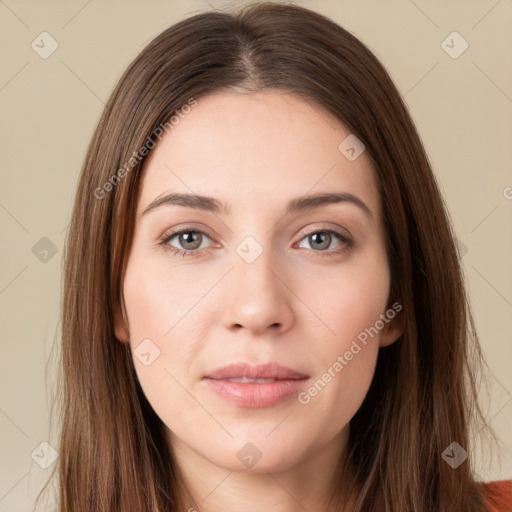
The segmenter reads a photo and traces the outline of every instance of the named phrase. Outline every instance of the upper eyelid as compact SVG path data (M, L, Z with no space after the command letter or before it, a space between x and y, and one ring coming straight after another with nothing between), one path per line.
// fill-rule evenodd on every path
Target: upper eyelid
M310 229L305 229L300 231L299 235L301 239L305 236L309 236L311 234L318 232L331 232L345 238L352 238L351 234L346 228L336 227L332 227L326 224L322 224L316 228ZM346 234L340 233L339 230L347 232Z

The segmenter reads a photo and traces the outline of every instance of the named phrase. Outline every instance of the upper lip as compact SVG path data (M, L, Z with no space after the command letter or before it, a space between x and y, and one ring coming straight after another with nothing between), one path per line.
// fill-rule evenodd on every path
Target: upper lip
M228 365L212 371L204 377L216 380L234 378L240 378L244 377L252 379L275 379L279 380L290 379L303 379L308 377L307 375L276 363L261 364L257 365L251 365L243 362Z

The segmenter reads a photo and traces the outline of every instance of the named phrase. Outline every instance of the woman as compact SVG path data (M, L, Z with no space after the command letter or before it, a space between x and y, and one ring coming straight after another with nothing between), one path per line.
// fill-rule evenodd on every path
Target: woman
M63 300L63 420L59 459L60 511L295 510L324 511L483 511L511 507L509 484L484 485L476 479L471 465L470 422L477 419L487 429L477 403L477 376L481 355L466 297L451 226L423 146L397 90L383 66L358 39L328 19L303 7L260 3L233 14L210 12L190 17L158 35L129 66L109 99L92 139L81 174L67 243Z

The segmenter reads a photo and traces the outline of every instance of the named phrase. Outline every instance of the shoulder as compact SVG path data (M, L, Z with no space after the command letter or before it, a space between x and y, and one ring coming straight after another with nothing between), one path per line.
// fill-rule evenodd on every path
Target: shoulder
M489 512L508 512L512 511L512 480L501 480L485 483L483 485L483 493L485 501L488 507Z

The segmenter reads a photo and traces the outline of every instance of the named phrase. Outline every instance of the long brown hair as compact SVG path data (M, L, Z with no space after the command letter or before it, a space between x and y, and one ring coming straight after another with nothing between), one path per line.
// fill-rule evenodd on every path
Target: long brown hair
M347 466L340 466L329 510L343 511L345 496L354 496L353 511L483 511L485 502L470 459L453 469L441 455L453 441L470 453L470 427L474 419L486 425L476 398L483 359L475 332L451 224L427 156L402 98L382 64L356 37L326 17L299 6L265 3L249 5L233 13L215 11L194 15L165 30L146 46L124 73L108 101L94 133L81 171L65 251L64 280L62 299L61 428L58 468L60 512L138 511L143 512L186 510L181 477L163 438L165 427L146 399L137 380L128 343L117 342L114 332L114 312L120 310L126 318L121 290L125 266L132 239L143 164L140 148L155 146L164 127L170 128L185 107L209 93L234 88L256 91L272 89L291 92L332 114L364 143L378 178L383 207L392 285L388 304L398 301L403 307L405 331L396 343L380 349L374 379L365 400L351 421Z

